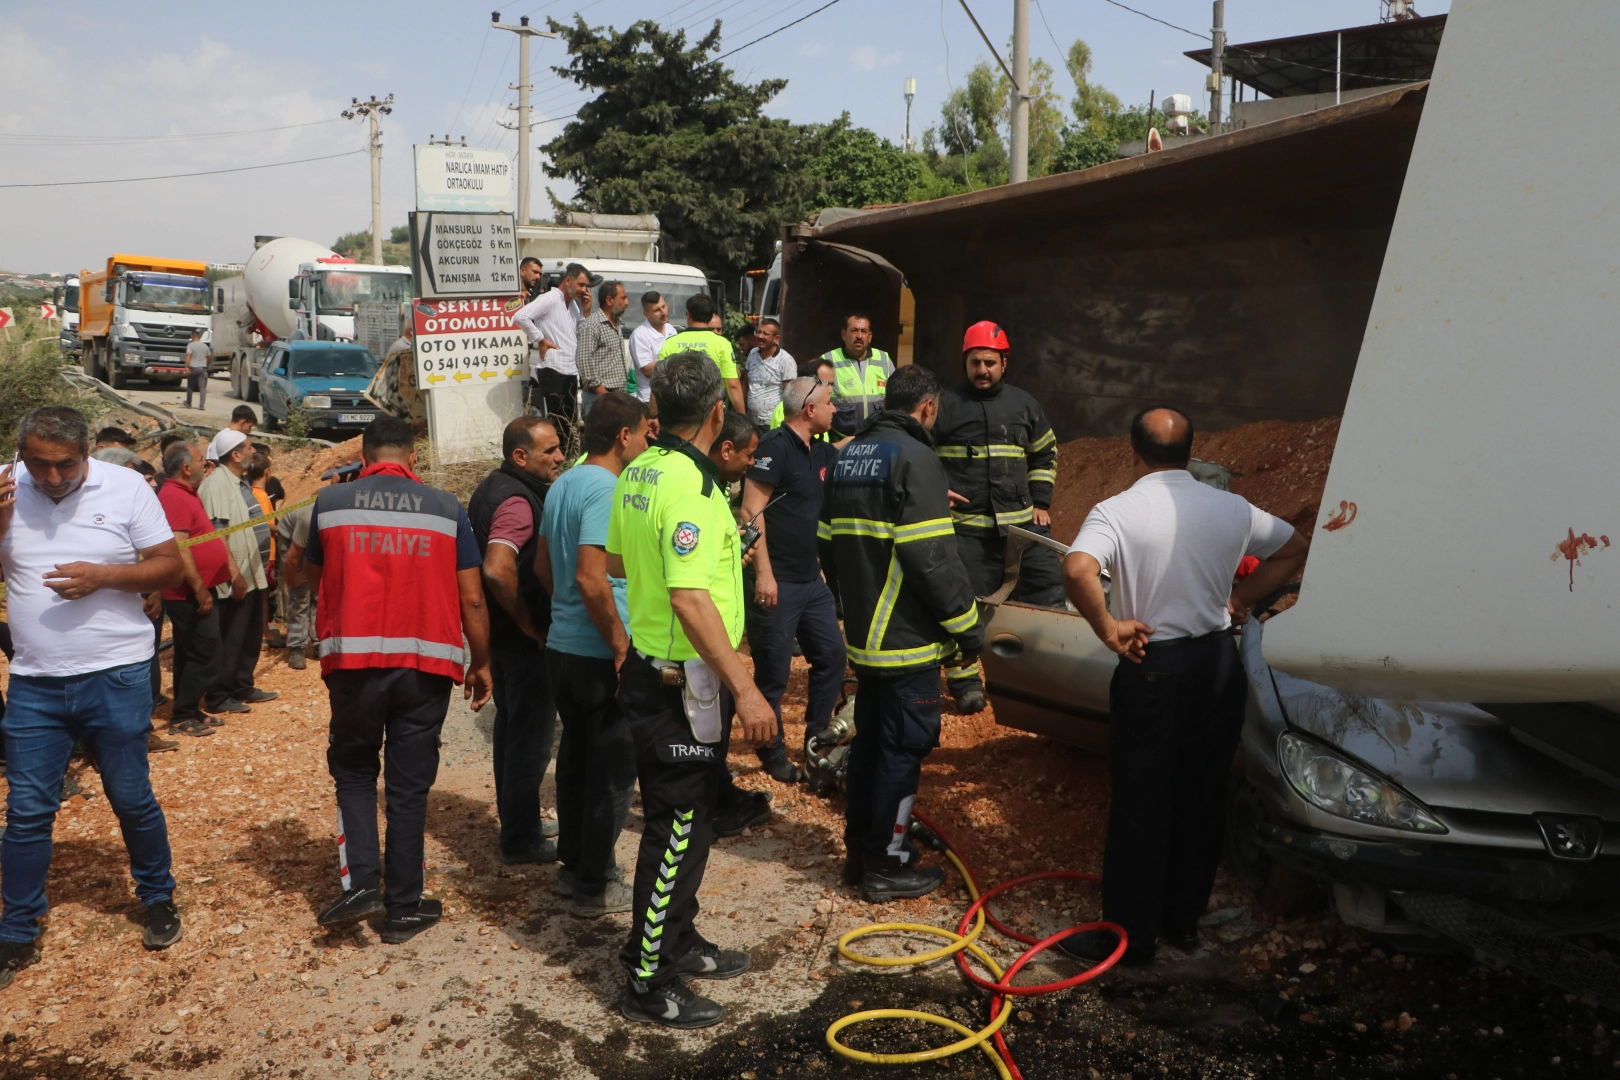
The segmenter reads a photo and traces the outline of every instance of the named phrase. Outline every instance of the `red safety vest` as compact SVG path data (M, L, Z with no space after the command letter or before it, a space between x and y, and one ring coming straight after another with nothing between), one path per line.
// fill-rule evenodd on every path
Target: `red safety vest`
M316 615L316 629L323 675L341 669L409 667L462 680L464 657L458 582L457 535L463 514L459 502L449 493L424 485L405 466L381 462L366 469L356 481L322 489L314 507L312 526L318 533L323 565Z

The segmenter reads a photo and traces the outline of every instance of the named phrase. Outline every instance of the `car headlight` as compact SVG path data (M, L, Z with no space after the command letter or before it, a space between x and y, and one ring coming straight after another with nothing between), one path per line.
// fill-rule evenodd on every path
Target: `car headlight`
M1396 785L1333 751L1323 744L1292 733L1284 733L1279 737L1278 756L1283 774L1302 797L1315 806L1332 815L1366 824L1438 834L1448 832L1447 828L1421 803Z
M306 395L303 399L303 403L305 407L315 409L328 409L332 407L332 401L329 395Z

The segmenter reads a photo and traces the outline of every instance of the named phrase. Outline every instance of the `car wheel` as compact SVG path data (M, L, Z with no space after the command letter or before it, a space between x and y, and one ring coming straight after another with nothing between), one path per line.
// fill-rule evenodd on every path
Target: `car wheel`
M1228 805L1224 857L1227 868L1254 891L1261 907L1273 914L1292 917L1318 910L1326 903L1327 891L1324 886L1270 857L1258 843L1257 828L1265 816L1259 792L1251 783L1240 779L1234 783Z
M268 431L280 431L282 424L281 419L273 414L268 408L262 409L262 421L264 428Z

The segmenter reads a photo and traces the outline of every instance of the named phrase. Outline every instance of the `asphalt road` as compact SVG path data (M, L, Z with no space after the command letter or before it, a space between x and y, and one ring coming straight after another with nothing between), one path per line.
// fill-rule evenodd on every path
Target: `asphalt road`
M161 386L141 380L132 380L129 388L121 392L132 400L163 407L183 421L220 427L226 426L233 408L244 403L229 393L230 382L228 376L222 373L213 376L209 381L207 393L206 408L185 409L185 389L183 384L175 386ZM255 414L262 417L262 409L254 403Z

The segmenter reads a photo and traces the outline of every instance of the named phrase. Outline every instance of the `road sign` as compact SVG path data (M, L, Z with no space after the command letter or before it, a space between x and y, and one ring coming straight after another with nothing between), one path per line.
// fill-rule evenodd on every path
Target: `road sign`
M13 309L6 307L0 307L0 329L8 329L14 320Z
M512 214L414 212L410 214L412 265L418 296L426 298L507 296L519 291L517 245Z
M522 301L516 297L484 297L463 299L417 300L413 307L417 387L428 392L429 435L437 462L444 464L499 457L503 427L521 412L528 351L526 335L512 320Z
M516 190L513 156L511 151L434 145L415 145L416 210L424 211L513 212Z
M55 320L58 316L57 306L51 302L42 302L39 306L39 313L41 318L47 320Z

